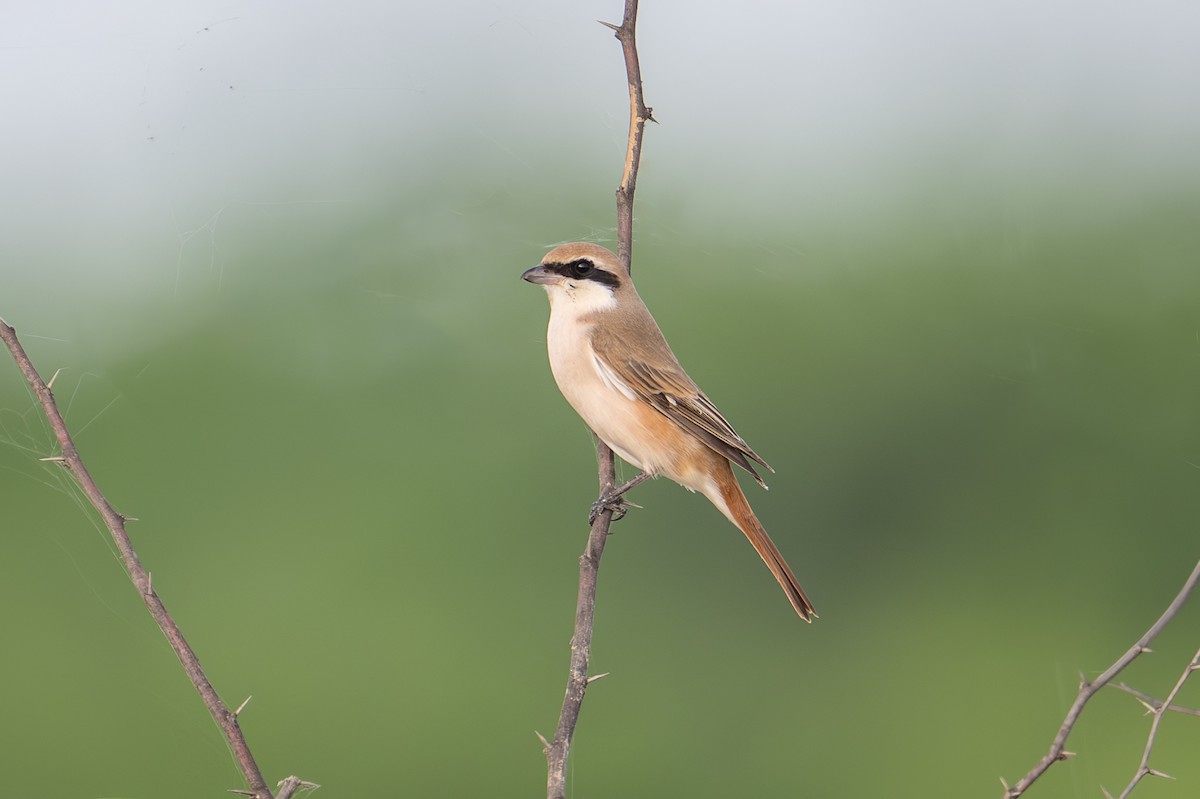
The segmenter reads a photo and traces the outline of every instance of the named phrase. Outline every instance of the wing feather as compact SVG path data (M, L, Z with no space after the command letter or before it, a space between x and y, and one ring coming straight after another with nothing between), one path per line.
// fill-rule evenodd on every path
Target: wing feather
M774 471L736 432L711 401L696 385L672 356L666 365L652 365L629 347L621 347L627 354L615 356L613 342L606 337L598 336L592 341L596 364L603 380L631 399L631 392L681 428L694 435L715 451L747 470L765 488L765 484L750 462L752 460L770 471ZM662 347L669 353L666 343L662 340Z

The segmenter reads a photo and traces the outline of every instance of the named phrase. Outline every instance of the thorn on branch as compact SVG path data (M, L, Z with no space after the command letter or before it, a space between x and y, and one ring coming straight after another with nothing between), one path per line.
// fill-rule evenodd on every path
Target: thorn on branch
M322 785L309 781L303 780L293 775L286 778L277 783L278 792L275 799L289 799L298 790L310 790L319 789Z
M535 730L535 734L543 746L543 751L544 753L548 752L551 746L550 742L538 731Z
M1123 682L1114 684L1111 686L1132 695L1138 702L1151 711L1156 711L1163 707L1163 701L1137 690ZM1200 716L1200 710L1175 704L1169 704L1166 709L1172 712L1177 712L1189 715Z
M588 677L586 682L590 685L591 683L599 680L610 675L611 674L608 672L603 673Z
M239 717L242 712L246 707L252 699L252 695L248 695L247 697L238 707L233 713L233 716L235 719Z
M619 32L621 30L621 26L606 22L601 20L597 20L598 23L606 27L607 27L615 32Z
M1175 778L1167 774L1151 768L1147 768L1145 773L1149 776L1159 777L1171 780L1175 780Z
M65 465L66 461L66 458L62 456L53 456L49 457L41 458L38 460L41 462L55 462L60 463Z

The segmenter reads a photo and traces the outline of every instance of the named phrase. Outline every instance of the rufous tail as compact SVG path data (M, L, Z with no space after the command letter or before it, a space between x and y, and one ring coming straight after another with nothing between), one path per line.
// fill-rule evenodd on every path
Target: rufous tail
M730 467L727 463L718 480L719 495L725 507L713 497L708 498L741 530L777 580L795 610L804 621L809 622L817 616L813 607L784 558L754 514Z

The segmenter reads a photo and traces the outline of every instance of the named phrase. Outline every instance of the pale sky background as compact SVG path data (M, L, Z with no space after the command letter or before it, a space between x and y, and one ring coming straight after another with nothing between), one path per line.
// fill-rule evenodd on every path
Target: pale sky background
M620 18L617 2L295 3L271 2L132 2L11 4L0 27L0 152L4 152L0 281L38 296L65 279L118 298L141 288L178 293L181 258L223 259L222 234L302 206L313 218L348 219L379 211L385 197L433 185L450 209L488 202L497 195L553 205L556 183L591 184L608 197L623 144L626 108L618 46L594 20ZM698 225L755 224L904 207L913 180L949 180L957 193L1001 187L1021 203L1037 192L1078 192L1095 201L1136 202L1143 193L1193 185L1200 175L1200 76L1195 48L1200 6L1185 2L849 2L721 4L648 1L641 7L640 38L648 101L661 121L647 142L643 191L686 193L689 218Z

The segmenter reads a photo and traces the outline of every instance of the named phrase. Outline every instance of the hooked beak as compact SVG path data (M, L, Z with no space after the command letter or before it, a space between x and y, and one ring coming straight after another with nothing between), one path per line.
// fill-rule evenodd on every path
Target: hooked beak
M531 283L545 285L557 282L559 280L559 276L548 270L544 265L540 264L539 265L525 271L521 276L522 279Z

